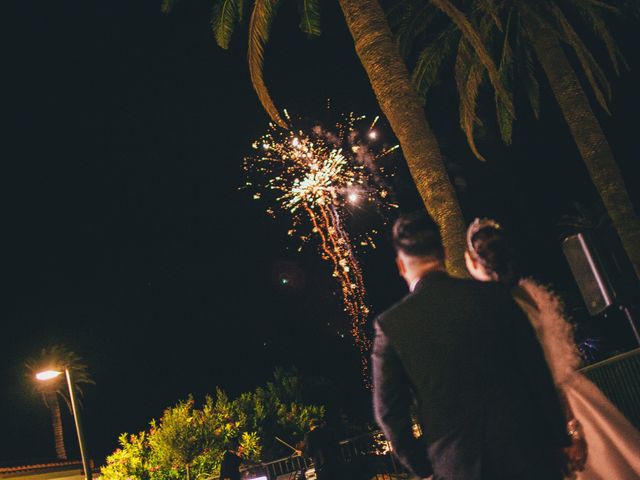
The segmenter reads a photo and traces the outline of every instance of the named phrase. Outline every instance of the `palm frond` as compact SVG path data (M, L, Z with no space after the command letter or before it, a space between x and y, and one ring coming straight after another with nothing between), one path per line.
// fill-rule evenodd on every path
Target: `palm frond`
M161 3L161 12L165 14L170 14L173 9L175 5L180 1L178 0L162 0Z
M264 108L272 120L280 126L286 129L286 124L280 115L271 97L264 81L263 69L264 61L264 47L269 38L270 28L279 0L256 0L251 15L249 25L248 60L251 81L261 103Z
M540 87L536 73L536 69L533 52L529 46L523 46L521 50L522 59L521 76L528 99L535 118L539 120L540 114Z
M606 48L609 57L615 72L619 75L619 68L618 59L628 68L628 65L622 54L605 21L599 12L593 7L586 6L582 0L571 0L576 10L583 19L584 23L589 27L594 34L602 40Z
M611 97L611 87L603 71L572 26L558 5L554 4L550 6L551 12L559 24L562 33L562 37L573 49L578 59L582 69L591 87L598 102L607 113L610 113L608 106L608 101Z
M465 14L448 0L430 0L434 5L450 17L460 30L469 43L470 46L474 51L479 61L486 70L492 85L498 95L504 103L505 107L513 114L513 103L510 92L504 86L500 80L498 70L489 52L481 35Z
M484 161L485 159L480 153L476 145L474 135L475 125L481 123L476 113L477 99L479 91L479 87L483 79L485 71L473 55L471 55L471 49L467 42L466 38L462 38L459 42L455 66L455 77L459 98L459 114L461 127L465 134L469 146L473 153L479 160Z
M300 24L300 29L305 33L311 36L318 36L321 34L320 9L319 0L298 0L298 6L299 14L301 19Z
M491 19L499 31L503 32L503 23L500 14L499 8L497 2L494 0L476 0L473 5L474 11L483 15L488 15Z
M243 4L242 0L216 0L213 5L211 20L211 26L217 44L224 49L228 49L235 26L240 21L242 14Z
M460 34L455 25L451 25L441 32L436 39L423 49L419 56L412 73L412 80L419 93L425 98L428 92L437 80L443 64L446 59L453 53L459 41Z
M406 20L410 17L410 12L416 7L416 0L400 0L395 2L386 10L385 14L390 28L395 31L397 28L401 27Z
M415 2L414 0L413 4L405 4L404 17L402 20L396 16L397 28L393 27L396 32L396 36L402 57L406 57L409 53L413 44L418 37L426 32L434 30L434 21L441 14L439 10L433 8L428 2L421 1Z
M585 4L586 3L596 7L603 9L608 10L613 13L620 13L621 9L616 6L601 0L585 0ZM635 3L636 6L640 6L636 0L632 0L628 3Z
M45 370L56 370L63 371L68 368L71 373L75 391L82 396L83 393L81 385L94 385L95 381L91 377L89 373L88 367L83 361L81 357L74 352L60 345L54 345L50 347L43 348L38 356L27 361L25 365L27 372L27 378L38 393L55 393L61 395L69 406L68 389L64 377L62 376L46 381L37 381L33 378L37 372Z
M514 58L513 51L509 41L509 37L512 14L511 12L507 19L506 27L503 41L501 58L498 71L500 76L501 81L506 88L511 89L513 80ZM503 140L506 144L511 144L512 139L513 123L514 117L508 110L499 96L495 94L495 102L496 106L497 120L501 136Z

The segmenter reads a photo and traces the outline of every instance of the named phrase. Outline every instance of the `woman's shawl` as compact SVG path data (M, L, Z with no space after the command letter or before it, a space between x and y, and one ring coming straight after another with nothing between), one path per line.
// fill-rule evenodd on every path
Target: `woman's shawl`
M529 278L525 278L520 281L514 292L514 297L517 302L526 313L534 328L541 344L548 364L555 382L558 386L565 383L577 369L580 363L580 356L573 337L573 328L566 317L564 311L564 305L561 299L546 287Z

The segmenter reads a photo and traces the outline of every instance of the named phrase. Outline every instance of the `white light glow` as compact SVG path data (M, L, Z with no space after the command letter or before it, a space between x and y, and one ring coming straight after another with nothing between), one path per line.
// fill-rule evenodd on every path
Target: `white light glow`
M44 381L52 379L57 377L62 374L62 372L53 370L48 370L46 371L38 372L36 375L36 379L42 381Z

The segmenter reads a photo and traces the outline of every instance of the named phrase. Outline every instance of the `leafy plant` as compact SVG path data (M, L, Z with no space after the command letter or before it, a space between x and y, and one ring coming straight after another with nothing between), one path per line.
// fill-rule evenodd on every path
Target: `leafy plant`
M224 452L236 441L242 446L244 457L251 461L257 461L264 455L269 457L282 453L282 448L275 439L275 435L290 439L300 439L307 429L312 418L321 418L325 412L323 407L304 403L302 382L296 371L276 370L273 380L253 391L243 393L233 400L221 389L217 387L215 397L207 396L199 409L191 396L166 409L160 419L151 421L149 430L136 435L122 434L119 439L120 447L108 457L106 465L100 469L104 480L139 480L208 478L218 473Z

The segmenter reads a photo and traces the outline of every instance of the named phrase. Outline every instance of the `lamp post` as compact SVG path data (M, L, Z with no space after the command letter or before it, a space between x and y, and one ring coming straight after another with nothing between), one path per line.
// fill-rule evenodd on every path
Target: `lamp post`
M73 387L72 376L69 368L65 368L64 371L69 392L73 416L78 439L85 480L91 480L92 477L84 438L80 416L77 407L77 400L75 390ZM46 370L36 374L36 379L40 381L47 381L58 377L64 373L56 370Z

